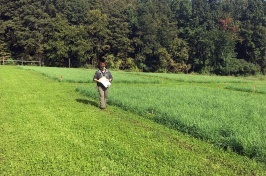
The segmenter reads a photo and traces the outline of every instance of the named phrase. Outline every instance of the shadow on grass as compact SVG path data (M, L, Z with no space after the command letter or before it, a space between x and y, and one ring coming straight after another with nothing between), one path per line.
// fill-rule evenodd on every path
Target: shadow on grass
M98 103L97 102L85 99L77 99L75 100L79 103L88 104L90 104L94 106L99 107Z

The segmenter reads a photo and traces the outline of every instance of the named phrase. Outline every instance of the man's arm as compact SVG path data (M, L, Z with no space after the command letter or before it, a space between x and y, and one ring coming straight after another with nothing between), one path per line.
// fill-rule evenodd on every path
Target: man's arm
M97 82L101 82L98 80L98 77L97 72L96 72L93 78L93 81Z
M94 81L97 82L101 82L99 80L95 78Z
M111 82L113 79L112 74L111 76L111 72L109 72L110 76L109 74L109 80L107 81Z

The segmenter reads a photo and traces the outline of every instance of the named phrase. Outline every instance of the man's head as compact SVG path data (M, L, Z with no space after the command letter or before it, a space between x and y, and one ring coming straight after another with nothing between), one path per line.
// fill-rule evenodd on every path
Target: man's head
M103 62L99 62L99 67L101 70L105 69L105 63Z

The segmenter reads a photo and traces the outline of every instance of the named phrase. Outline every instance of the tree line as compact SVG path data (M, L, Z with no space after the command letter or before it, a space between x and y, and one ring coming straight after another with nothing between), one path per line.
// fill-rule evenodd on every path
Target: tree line
M151 72L191 72L224 75L251 75L261 73L265 74L266 70L266 1L262 0L67 0L0 0L0 57L37 61L41 61L46 66L60 66L67 67L70 63L72 67L95 66L99 58L104 58L110 68L116 69L137 71L141 70Z

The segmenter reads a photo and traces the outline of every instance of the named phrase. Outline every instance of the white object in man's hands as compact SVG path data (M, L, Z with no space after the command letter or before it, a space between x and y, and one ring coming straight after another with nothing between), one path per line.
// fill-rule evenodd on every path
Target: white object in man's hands
M98 80L104 85L104 87L108 88L111 84L106 78L107 77L103 77Z

